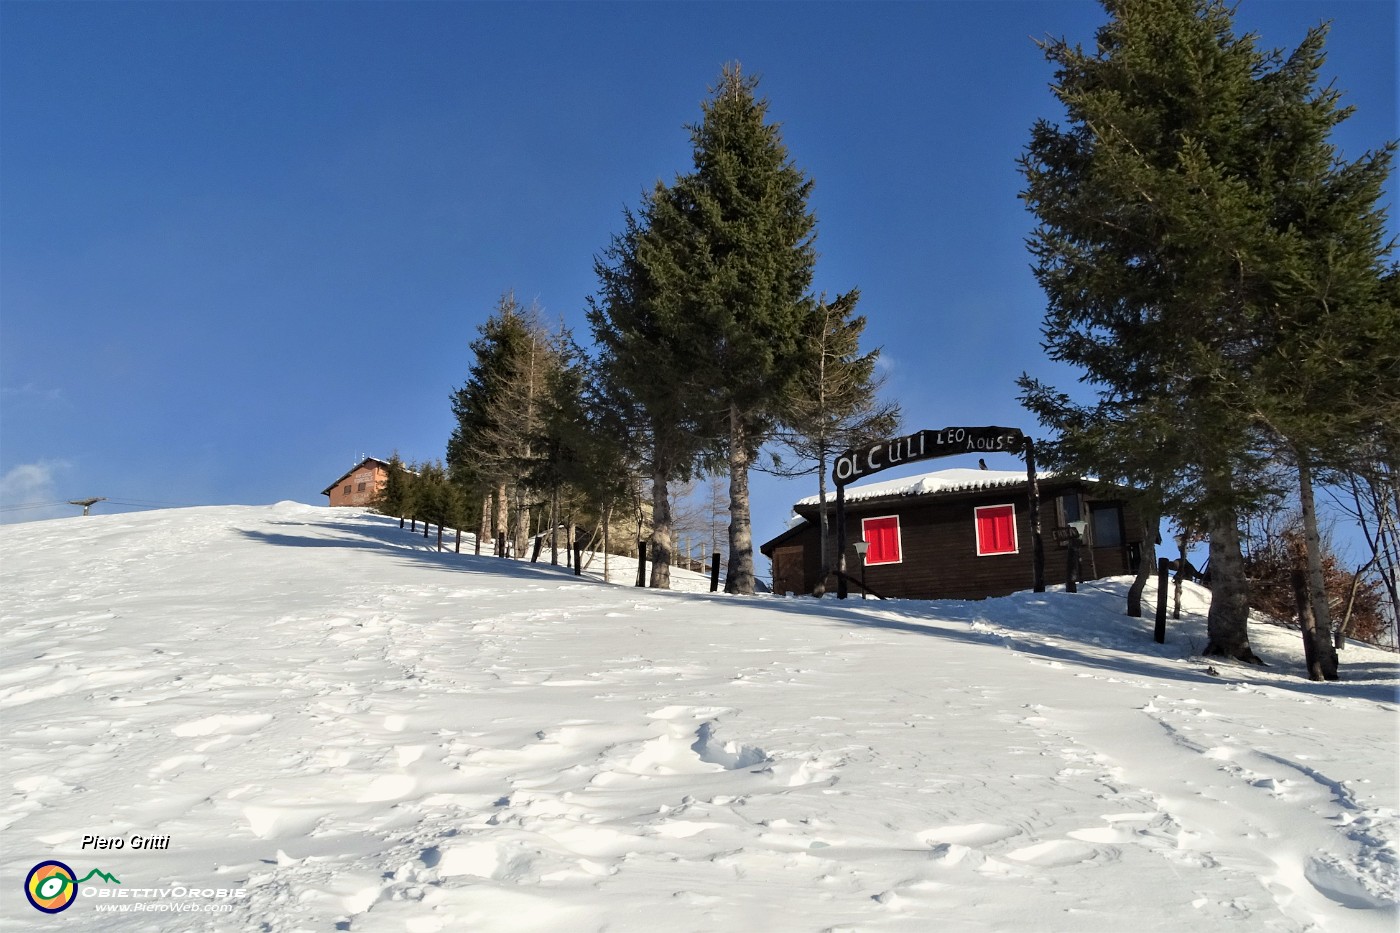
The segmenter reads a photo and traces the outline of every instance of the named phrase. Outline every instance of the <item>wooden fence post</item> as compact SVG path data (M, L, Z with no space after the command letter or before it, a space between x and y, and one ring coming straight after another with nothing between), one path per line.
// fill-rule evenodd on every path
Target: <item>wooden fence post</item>
M1159 644L1165 644L1167 596L1169 585L1170 561L1161 557L1158 561L1158 581L1157 600L1154 633L1154 641Z
M712 561L710 585L710 592L717 592L719 583L719 568L721 556L720 552L717 551L712 553Z
M646 586L646 559L647 545L645 540L639 540L638 545L638 563L636 584L637 588Z

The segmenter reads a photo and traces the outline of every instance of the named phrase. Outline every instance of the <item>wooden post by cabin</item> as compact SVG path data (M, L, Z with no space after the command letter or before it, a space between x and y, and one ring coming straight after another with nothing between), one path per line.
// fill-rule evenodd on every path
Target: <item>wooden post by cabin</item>
M1077 530L1071 526L1069 530L1066 555L1066 593L1077 593L1077 581L1079 574L1079 558L1080 540Z
M1154 641L1159 644L1165 644L1167 605L1167 596L1169 584L1170 562L1166 557L1158 560L1158 583L1157 600L1154 633Z
M574 576L582 576L583 557L582 557L585 544L581 535L575 533L573 545L574 567Z
M647 545L645 540L638 540L638 563L636 584L637 588L646 586L646 557Z
M710 584L710 592L717 592L719 585L719 570L721 554L718 550L712 553L712 560Z
M1040 517L1040 502L1034 444L1031 438L1027 437L1025 441L1025 458L1027 470L1029 493L1029 520L1032 534L1033 592L1041 593L1045 591L1044 566L1044 549Z
M530 560L531 563L537 563L542 549L543 541L543 537L538 535L535 539Z
M837 558L837 595L839 599L846 599L848 595L848 586L845 573L846 569L846 528L844 483L837 484L836 493Z

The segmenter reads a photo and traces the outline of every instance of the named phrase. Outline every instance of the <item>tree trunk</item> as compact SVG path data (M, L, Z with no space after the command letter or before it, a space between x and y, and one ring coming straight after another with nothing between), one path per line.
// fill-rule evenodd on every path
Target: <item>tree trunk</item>
M1309 592L1306 568L1295 564L1291 574L1297 613L1304 645L1305 664L1310 681L1323 681L1324 677L1317 651L1316 631L1317 627ZM1304 556L1300 554L1295 556L1295 560Z
M1191 533L1183 529L1178 539L1179 559L1179 565L1173 583L1173 619L1180 619L1183 584L1189 564L1187 553L1188 543L1191 537Z
M1377 558L1374 554L1369 561L1357 569L1353 576L1349 591L1347 603L1341 620L1336 626L1334 638L1334 649L1340 652L1344 649L1346 640L1350 630L1350 625L1358 592L1364 575L1377 562Z
M1338 658L1330 637L1331 630L1330 611L1326 594L1321 555L1321 539L1316 516L1312 476L1306 453L1300 450L1297 457L1306 567L1306 579L1314 626L1308 636L1312 640L1316 665L1323 679L1338 680ZM1310 664L1310 678L1313 672Z
M1251 650L1248 637L1249 598L1236 516L1232 510L1212 513L1208 520L1211 585L1212 596L1208 617L1208 642L1203 655L1221 656L1256 664L1264 663Z
M653 504L651 547L651 572L649 584L651 588L670 589L670 564L673 547L673 529L668 486L668 464L658 448L653 455L652 497Z
M517 486L515 491L516 497L516 507L514 516L512 541L513 545L513 552L518 555L524 554L527 548L527 540L529 536L529 529L530 509L526 502L526 492L523 486Z
M612 508L610 502L599 509L603 525L602 530L603 552L603 578L605 583L610 582L610 529Z
M812 593L819 598L824 595L828 578L832 571L833 562L830 551L830 521L827 497L827 452L824 446L819 450L818 465L819 497L819 575Z
M495 511L493 520L492 531L493 540L497 542L497 557L504 557L503 536L506 532L509 514L509 503L506 484L502 482L497 485L495 493Z
M1127 616L1142 618L1142 596L1146 583L1153 575L1157 568L1156 545L1160 518L1155 506L1150 508L1144 504L1139 504L1139 511L1142 521L1142 545L1140 551L1140 561L1134 581L1127 594Z
M730 405L730 443L729 448L730 487L729 566L725 590L729 594L752 595L755 588L748 483L748 474L751 458L748 433L741 414L736 406Z
M474 555L480 556L482 543L491 533L490 523L492 515L492 500L489 493L483 497L481 510L474 548Z
M558 504L559 498L557 486L552 492L550 502L550 514L549 518L550 528L551 565L558 566Z

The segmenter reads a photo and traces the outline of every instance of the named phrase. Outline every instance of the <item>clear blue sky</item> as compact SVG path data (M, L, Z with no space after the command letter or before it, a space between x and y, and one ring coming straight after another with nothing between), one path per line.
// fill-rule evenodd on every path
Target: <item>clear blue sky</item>
M1025 369L1070 382L1045 364L1038 343L1043 302L1030 274L1016 161L1036 117L1055 115L1048 66L1031 39L1054 34L1089 43L1104 14L1095 2L811 3L0 3L0 521L75 514L77 510L14 507L83 496L172 504L311 502L361 454L440 458L452 425L448 399L471 363L468 342L507 288L586 335L585 298L595 290L592 262L646 186L689 169L688 124L727 60L758 74L794 160L813 178L820 258L814 288L834 292L860 287L869 344L884 346L889 393L903 404L908 429L991 423L1037 428L1015 401L1014 378ZM1358 111L1336 138L1351 157L1396 136L1396 5L1390 0L1243 0L1238 24L1290 49L1310 24L1333 19L1327 71ZM815 490L814 482L755 479L754 532L760 542L777 533L792 501Z

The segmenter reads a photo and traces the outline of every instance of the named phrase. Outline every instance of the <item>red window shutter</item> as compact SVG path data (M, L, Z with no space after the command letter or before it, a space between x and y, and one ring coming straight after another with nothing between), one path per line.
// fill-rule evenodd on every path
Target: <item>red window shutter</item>
M980 556L1013 553L1017 552L1014 505L979 507L975 511L976 520L977 552Z
M877 518L863 519L862 524L863 535L869 546L865 562L867 566L878 564L899 563L902 559L898 516L887 516Z

